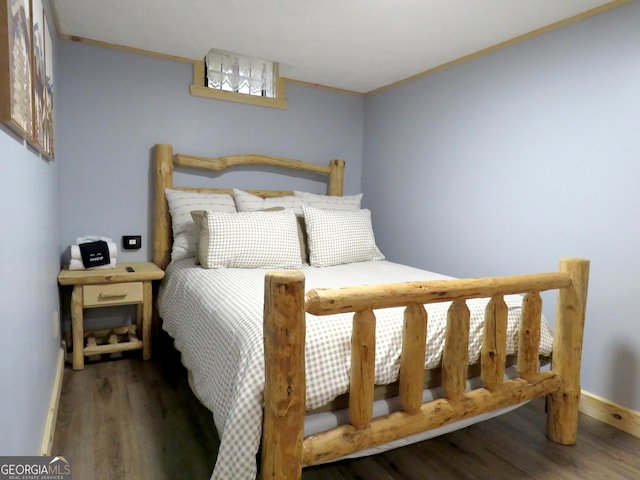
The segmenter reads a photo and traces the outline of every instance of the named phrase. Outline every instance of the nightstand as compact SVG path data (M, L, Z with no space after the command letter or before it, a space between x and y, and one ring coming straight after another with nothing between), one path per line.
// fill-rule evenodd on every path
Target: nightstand
M151 322L153 301L152 296L152 281L163 279L164 271L151 262L133 262L120 264L111 269L73 270L63 269L57 278L61 285L72 285L71 308L73 360L73 370L82 370L84 366L84 357L87 356L141 349L143 353L143 359L148 360L151 356ZM83 309L138 304L136 325L128 325L105 329L84 331ZM133 270L127 272L127 267Z

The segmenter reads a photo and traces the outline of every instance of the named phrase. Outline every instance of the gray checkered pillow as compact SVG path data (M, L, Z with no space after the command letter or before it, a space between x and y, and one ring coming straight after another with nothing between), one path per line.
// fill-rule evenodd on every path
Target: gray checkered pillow
M199 228L198 245L198 259L203 268L301 268L301 257L296 218L291 210L267 212L239 212L233 213L208 211L191 213Z
M307 232L307 237L309 252L309 263L313 266L320 267L374 260L384 260L385 258L376 245L372 227L370 211L366 209L355 211L330 210L311 207L305 204L303 208Z

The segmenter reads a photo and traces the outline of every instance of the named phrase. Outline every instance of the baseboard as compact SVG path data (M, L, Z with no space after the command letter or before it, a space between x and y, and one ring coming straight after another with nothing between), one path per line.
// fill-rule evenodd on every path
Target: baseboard
M59 352L55 377L52 389L50 403L47 416L43 437L41 448L41 455L45 455L48 456L52 454L53 441L61 391L64 369L65 348L61 348Z
M603 398L582 390L579 406L580 412L634 436L640 438L640 412L621 406Z

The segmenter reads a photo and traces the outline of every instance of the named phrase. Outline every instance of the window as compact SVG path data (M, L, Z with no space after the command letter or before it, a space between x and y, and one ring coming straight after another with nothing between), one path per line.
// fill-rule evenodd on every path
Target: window
M273 62L254 58L245 57L213 49L208 52L205 58L205 87L228 91L233 91L250 95L274 98L275 94L273 71Z
M211 48L203 60L194 62L194 83L191 87L191 94L193 95L285 109L287 105L284 92L285 84L278 74L278 64L274 62L240 55Z

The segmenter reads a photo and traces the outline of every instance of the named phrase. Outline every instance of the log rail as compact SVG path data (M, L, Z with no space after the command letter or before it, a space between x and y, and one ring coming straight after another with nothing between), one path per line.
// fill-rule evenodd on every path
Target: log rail
M576 442L580 385L580 365L589 268L589 260L562 258L559 272L478 279L461 279L313 290L304 296L304 274L293 271L274 271L267 274L265 280L264 334L265 340L265 402L262 455L262 477L272 479L300 479L303 465L319 464L365 449L486 412L547 395L547 436L554 442L570 445ZM353 318L349 423L303 439L305 407L305 381L304 358L305 312L321 315L352 312ZM399 399L403 410L372 419L375 357L375 308L405 307L399 387ZM442 364L442 384L447 397L422 404L422 394L428 316L423 304L450 301ZM466 391L468 363L469 311L465 301L474 298L489 298L485 314L481 367L483 388ZM517 365L520 378L505 381L507 309L503 295L524 293ZM551 371L540 372L538 351L542 307L540 291L558 289L558 296Z

